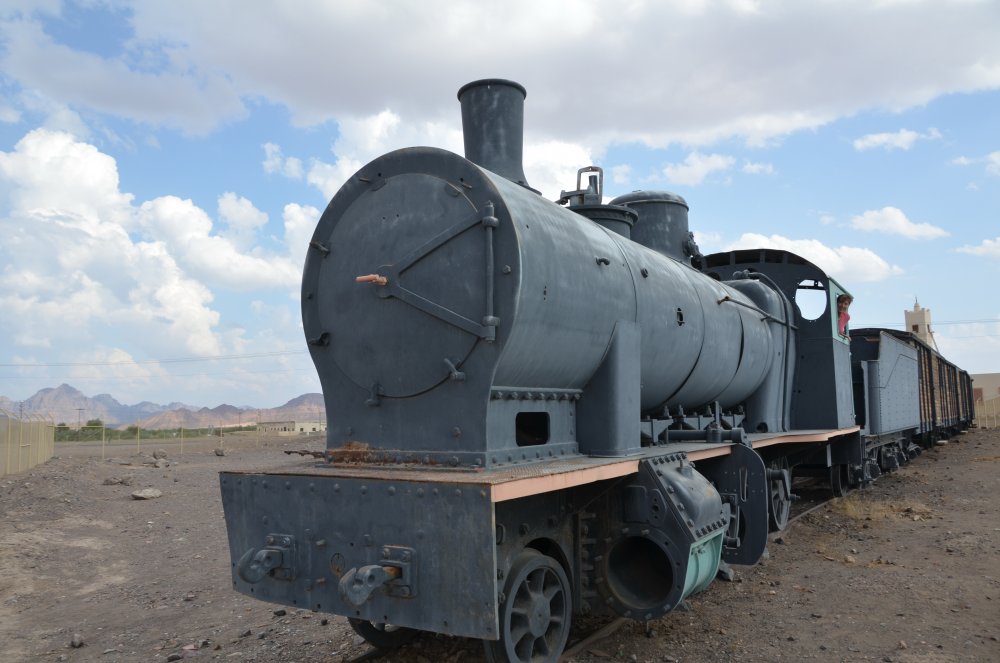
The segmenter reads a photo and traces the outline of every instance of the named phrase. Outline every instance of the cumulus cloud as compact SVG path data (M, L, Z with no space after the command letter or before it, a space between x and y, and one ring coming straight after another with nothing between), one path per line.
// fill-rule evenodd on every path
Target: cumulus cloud
M544 197L551 199L557 199L563 191L576 190L577 173L580 168L595 164L595 157L581 145L567 142L549 141L540 143L526 143L524 147L524 165L525 175L530 185L541 192ZM584 180L580 186L586 187L588 181Z
M281 174L292 179L301 179L304 173L302 161L294 157L285 157L279 145L272 143L266 143L262 146L265 152L265 159L262 163L265 172Z
M78 215L92 224L97 224L102 218L122 224L130 214L129 206L133 196L118 191L119 179L115 160L92 145L78 141L68 133L38 129L29 133L19 141L12 152L0 152L0 175L12 185L9 195L9 203L13 209L25 210L40 209L54 209Z
M774 173L774 168L772 164L768 163L757 163L746 161L742 168L742 172L749 174L759 174L770 175Z
M836 278L841 279L849 279L855 282L870 282L881 281L903 273L902 268L890 264L869 249L849 246L829 247L817 240L809 239L792 239L777 235L768 236L754 233L744 233L738 240L726 247L724 251L760 248L770 248L789 251L802 256Z
M573 21L565 21L565 7L523 0L461 12L444 0L388 6L377 3L297 3L294 11L279 3L239 12L239 3L180 0L169 3L138 3L121 9L132 32L117 57L102 57L54 42L30 10L1 22L6 51L0 61L6 75L59 101L192 132L205 131L245 115L246 98L285 105L300 126L374 116L387 107L419 124L453 116L457 86L491 72L517 79L528 87L533 110L530 123L544 140L578 141L597 153L610 142L640 142L658 147L676 142L696 146L734 136L756 145L874 107L894 111L921 104L943 94L989 89L1000 85L1000 45L995 38L996 7L989 3L872 3L861 0L806 6L792 0L763 3L750 1L574 5ZM602 57L587 64L588 74L629 93L597 95L582 87L564 84L568 55L598 48ZM649 71L634 62L697 62L696 74L690 67L658 67L656 86L649 85ZM491 25L491 42L506 45L499 50L481 41L482 24ZM827 56L845 42L853 46L835 59ZM371 50L372 27L377 25L380 48ZM426 35L435 35L441 48L426 48ZM359 64L357 53L365 53L363 66L334 66L330 63ZM949 43L945 51L925 48L927 43Z
M238 245L222 235L214 234L211 218L191 201L171 196L163 196L141 204L137 216L138 226L147 236L154 237L166 246L179 263L200 280L235 290L249 291L277 287L295 288L300 278L300 268L284 256L268 255L258 251L243 253Z
M226 226L225 231L219 234L227 239L240 251L251 248L258 233L266 224L268 220L267 214L257 209L251 201L232 192L227 192L218 198L218 212L220 218Z
M903 236L909 239L931 239L948 236L948 232L941 228L927 223L915 223L909 220L901 210L894 207L888 206L878 210L871 210L852 217L851 227L858 230Z
M288 247L291 263L300 267L304 264L306 251L310 240L320 217L321 213L317 208L292 203L285 206L283 211L284 243Z
M0 103L0 122L7 124L17 123L21 117L20 111L4 103Z
M437 122L404 121L400 115L388 108L372 115L359 117L351 116L338 120L338 135L330 149L336 160L332 163L316 159L312 161L306 175L306 181L321 191L325 197L331 198L346 181L365 164L384 153L405 147L424 145L437 146L460 154L464 151L462 134L460 128Z
M950 325L935 329L935 339L942 354L957 365L976 373L1000 372L1000 317L995 314L987 314L993 316L995 321L989 322Z
M298 283L301 263L293 262L293 250L278 254L265 252L252 242L267 219L248 199L227 192L218 198L221 232L214 232L212 217L189 201L166 195L135 206L132 195L120 191L116 160L66 133L39 129L24 136L11 152L0 152L0 186L6 191L5 208L0 215L0 307L4 312L0 339L22 348L81 347L103 348L102 352L125 352L115 339L139 339L148 351L170 354L214 355L230 346L215 304L214 289L293 289ZM286 237L300 243L307 217L318 218L318 212L310 207L286 209ZM295 247L294 260L300 260L302 249Z
M725 172L731 169L736 160L732 156L717 154L703 154L699 152L692 152L685 159L683 163L675 163L669 164L663 168L663 174L668 182L672 184L686 186L694 186L702 183L707 177L713 173Z
M996 176L1000 176L1000 150L989 154L985 157L986 165L986 169L989 174Z
M914 132L905 128L893 133L875 133L866 135L854 140L852 144L856 150L861 151L878 148L890 151L895 149L908 150L919 140L938 140L942 137L940 132L935 128L931 128L925 133Z
M963 246L955 250L960 252L973 255L1000 258L1000 235L995 239L985 239L977 246L968 245Z
M994 151L984 156L976 157L959 156L951 161L952 164L962 166L969 166L979 164L984 164L985 172L990 175L1000 177L1000 151Z
M611 179L614 184L623 185L627 185L631 180L632 170L630 165L626 164L621 164L611 167Z
M77 104L103 112L119 115L158 125L172 126L193 133L205 133L223 122L246 116L246 109L228 77L215 68L202 68L192 61L173 61L156 71L151 71L124 58L106 58L57 43L43 30L40 23L30 20L0 21L0 34L5 46L0 62L6 75L17 80L24 86L64 103Z

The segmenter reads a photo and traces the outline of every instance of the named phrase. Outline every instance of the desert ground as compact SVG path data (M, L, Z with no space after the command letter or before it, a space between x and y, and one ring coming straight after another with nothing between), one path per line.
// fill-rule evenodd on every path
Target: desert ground
M284 449L323 449L322 437L262 438L249 434L223 439L224 456L213 453L219 440L188 441L182 451L177 442L108 447L76 445L58 445L54 459L26 473L0 478L0 661L136 662L186 660L336 663L375 656L342 618L258 602L233 592L217 474L222 470L277 468L304 462ZM1000 660L1000 431L972 431L937 447L872 486L827 504L771 538L767 558L753 567L737 567L734 582L718 581L679 610L651 623L630 623L568 658L574 662L855 661L935 662ZM483 660L480 642L426 634L380 660L428 663ZM609 622L594 620L578 623L570 644ZM160 490L160 498L136 501L130 494L145 487ZM167 456L156 466L152 454L160 448Z

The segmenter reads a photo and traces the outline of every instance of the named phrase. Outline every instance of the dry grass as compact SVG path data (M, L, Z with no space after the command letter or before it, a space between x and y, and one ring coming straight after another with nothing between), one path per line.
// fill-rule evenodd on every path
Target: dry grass
M853 520L880 520L900 517L915 520L924 520L933 517L933 510L922 503L909 500L902 502L892 502L884 500L874 500L861 493L853 493L844 498L834 501L831 505L831 510Z

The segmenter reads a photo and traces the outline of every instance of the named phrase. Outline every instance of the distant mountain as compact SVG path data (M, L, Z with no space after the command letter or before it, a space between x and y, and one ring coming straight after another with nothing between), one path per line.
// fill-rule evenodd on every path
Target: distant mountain
M304 394L292 399L280 407L263 409L241 408L224 404L214 408L199 407L177 402L161 405L145 401L132 405L123 405L108 393L90 397L69 385L63 384L58 387L42 389L22 403L25 416L40 415L57 423L65 423L72 427L91 419L99 419L110 427L125 427L139 421L141 427L151 429L249 425L258 421L325 420L325 409L322 395L316 393ZM16 415L21 411L22 404L0 395L0 408Z
M296 420L301 421L325 421L325 409L322 393L308 393L292 399L280 407L263 409L249 408L239 408L229 405L221 405L215 408L202 408L196 411L177 409L154 415L143 420L142 426L153 429L160 429L184 427L189 428L217 426L226 426L249 425L259 421L263 422Z

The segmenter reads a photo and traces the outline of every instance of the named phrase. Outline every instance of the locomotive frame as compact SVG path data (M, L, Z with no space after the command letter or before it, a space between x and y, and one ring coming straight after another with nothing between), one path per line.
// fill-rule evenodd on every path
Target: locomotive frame
M375 647L394 647L421 630L483 639L489 661L556 661L566 643L573 614L588 613L654 620L710 584L722 563L755 564L771 532L787 524L793 474L823 474L837 495L893 469L939 437L967 427L972 419L969 376L905 334L863 329L844 339L836 329L836 297L847 291L820 268L793 253L763 249L701 256L688 230L686 202L674 193L637 191L605 204L601 169L581 168L576 190L564 192L558 204L543 199L528 185L520 163L524 87L490 78L460 89L467 158L431 148L411 148L384 155L361 169L330 202L313 235L303 277L303 328L324 389L328 421L325 458L278 472L223 472L220 477L235 590L263 600L343 615ZM804 317L795 297L802 289L824 293L825 307L815 318ZM907 365L910 379L884 381L880 361Z

